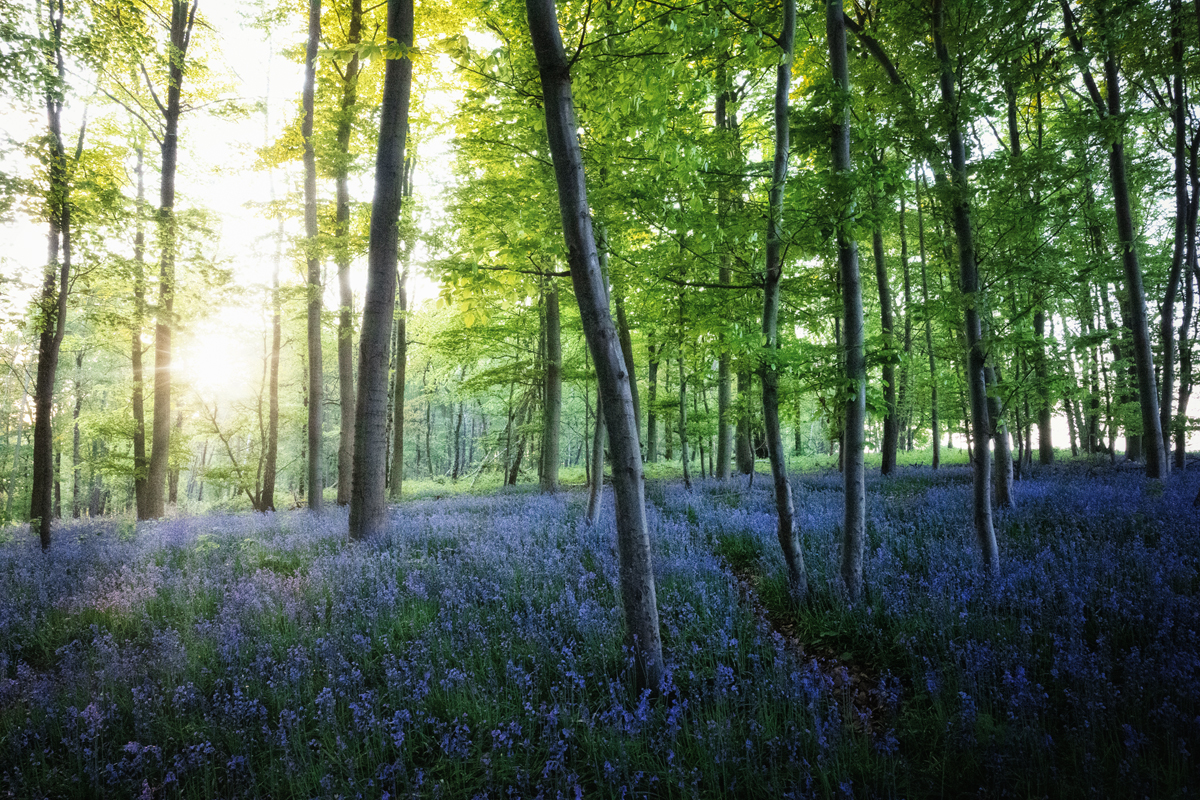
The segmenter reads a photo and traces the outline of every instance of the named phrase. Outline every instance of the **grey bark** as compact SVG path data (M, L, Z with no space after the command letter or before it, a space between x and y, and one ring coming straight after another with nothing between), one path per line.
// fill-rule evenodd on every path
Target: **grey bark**
M974 441L974 482L973 489L974 523L985 570L991 577L999 573L999 556L993 524L990 485L991 462L988 456L990 430L984 370L985 365L980 314L981 299L970 210L970 200L965 148L959 121L956 77L945 41L943 0L933 0L933 31L935 48L941 71L939 82L948 125L948 135L951 160L950 187L955 232L958 242L960 287L965 300L965 324L968 354L967 381L969 387L972 437Z
M648 397L646 447L646 462L651 463L656 463L658 459L657 401L658 374L661 345L656 345L652 332L649 337L648 348Z
M304 144L305 249L307 273L308 416L307 469L309 489L308 507L315 512L321 511L323 504L324 470L323 425L322 416L324 400L321 324L323 291L318 243L315 152L313 138L316 59L320 36L321 0L310 0L303 97L302 135Z
M159 297L155 328L155 363L151 453L148 464L147 517L158 518L164 514L164 499L170 451L172 377L172 338L175 321L173 311L177 225L174 213L176 175L178 152L178 130L181 113L181 93L184 76L184 62L194 22L197 1L173 0L170 35L173 56L170 61L166 106L160 108L165 122L165 131L161 143L161 178L159 211L158 216L162 246L159 275Z
M400 216L413 63L408 56L386 60L375 173L375 188L368 247L368 273L361 328L355 419L355 441L349 533L353 539L363 539L382 531L386 521L386 440L391 333L395 310ZM387 38L408 49L413 46L413 0L388 0Z
M558 488L562 402L562 355L560 310L558 289L553 278L548 278L543 295L544 308L546 355L545 364L542 443L541 452L540 488L543 493L555 493Z
M789 97L794 46L795 0L783 0L783 27L778 40L782 55L777 71L774 104L775 148L768 202L768 223L764 288L763 334L766 356L760 369L767 448L771 466L780 545L784 556L789 592L795 604L803 602L807 594L807 575L795 520L792 492L788 478L779 415L778 387L779 369L775 356L779 348L778 324L779 284L782 274L782 225L783 203L788 167L790 131L789 114Z
M883 437L881 451L881 474L886 476L895 473L899 434L897 414L897 396L895 380L895 368L892 361L892 354L894 347L894 321L890 286L888 281L882 235L881 223L877 221L872 231L872 245L880 303L880 316L884 348L886 352L882 368L882 377L884 384L885 416L883 422Z
M357 96L357 85L360 66L356 52L350 57L342 74L342 95L336 133L339 160L336 165L336 234L339 241L336 252L339 293L338 341L339 409L340 413L338 463L337 505L347 505L350 500L353 463L354 425L353 300L350 276L351 254L349 235L350 204L349 193L350 140ZM346 42L351 46L361 42L362 14L361 0L351 0Z
M846 187L844 217L838 221L837 240L844 332L842 349L846 382L855 387L852 395L847 398L844 411L842 456L844 495L843 536L841 574L848 595L855 599L861 596L863 585L863 558L865 543L865 482L864 439L866 375L865 366L864 317L857 244L850 235L855 212L851 195L852 165L850 151L850 104L847 98L835 111L832 121L832 148L834 169L841 183ZM841 0L826 0L826 25L832 78L846 98L850 93L845 24Z
M937 375L932 336L932 309L929 298L926 243L923 210L920 191L924 181L917 166L918 174L915 181L917 194L916 200L918 219L918 233L921 269L923 314L925 318L925 336L930 376L932 447L932 468L936 470L940 465L940 438Z
M656 692L662 688L663 664L648 527L643 494L644 481L630 383L611 316L608 311L592 229L572 98L569 67L562 43L553 0L526 0L531 36L541 75L548 137L557 180L560 207L570 270L586 338L596 367L608 430L615 500L621 592L626 624L626 642L634 654L638 686Z
M1148 323L1142 273L1138 254L1131 196L1128 183L1123 133L1114 132L1109 147L1110 184L1112 190L1130 313L1129 323L1133 340L1133 353L1137 376L1137 393L1141 411L1143 444L1146 460L1146 475L1151 478L1166 477L1167 465L1158 406L1158 395ZM1120 79L1114 53L1107 51L1103 66L1107 97L1102 97L1088 66L1081 67L1084 81L1098 114L1102 120L1120 122L1122 115ZM1062 0L1065 29L1073 50L1081 56L1084 52L1082 42L1076 33L1074 17L1067 0ZM1104 15L1100 13L1098 20L1102 39L1106 38Z

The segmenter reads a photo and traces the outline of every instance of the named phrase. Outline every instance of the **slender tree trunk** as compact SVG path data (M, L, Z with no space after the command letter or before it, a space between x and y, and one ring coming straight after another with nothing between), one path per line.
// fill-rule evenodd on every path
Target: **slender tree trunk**
M168 503L173 506L177 504L178 496L179 468L168 468ZM183 426L183 413L180 409L177 413L174 429L176 435L182 436Z
M646 462L655 464L658 460L657 402L658 374L661 345L656 346L652 332L648 344L648 397L646 447Z
M353 464L354 428L353 299L350 277L351 254L349 225L350 215L349 182L350 140L357 101L357 87L360 64L357 52L350 57L342 74L342 94L336 134L339 158L336 170L336 232L338 243L335 250L339 285L338 362L340 413L338 463L337 505L347 505L350 501ZM362 0L351 0L346 43L351 47L361 42Z
M1116 133L1109 146L1110 183L1113 197L1130 313L1129 322L1133 340L1133 353L1137 376L1137 390L1141 413L1143 446L1145 451L1147 476L1151 478L1165 478L1167 468L1158 403L1158 395L1148 323L1142 272L1136 245L1137 236L1129 187L1123 136ZM1089 69L1085 66L1082 70L1084 81L1101 120L1120 119L1122 114L1120 79L1115 57L1110 50L1103 64L1107 98L1102 98ZM1075 32L1074 17L1067 0L1061 0L1067 36L1076 54L1083 54L1082 44ZM1108 36L1102 14L1098 20L1102 37Z
M796 13L795 0L783 0L783 28L778 40L783 56L778 67L774 103L775 149L768 203L768 223L764 288L763 335L767 353L760 371L767 447L771 466L778 523L778 537L784 555L789 591L795 604L803 603L807 594L807 575L795 520L791 488L787 473L779 415L778 387L780 366L775 362L779 346L778 323L779 285L782 275L782 222L784 193L787 175L790 137L789 104Z
M282 215L277 233L275 258L273 266L271 295L272 313L272 327L270 351L268 357L268 416L266 452L263 464L263 484L259 505L265 511L275 511L275 492L277 476L279 415L279 366L282 342L282 321L280 287L279 283L284 233Z
M61 129L62 90L65 71L62 47L63 9L48 3L46 25L49 35L44 54L47 63L44 96L49 132L49 216L48 253L37 321L39 337L38 358L34 396L33 469L30 518L43 550L50 547L54 475L52 415L55 386L61 343L65 333L66 306L70 283L72 231L68 157L64 147ZM82 130L79 143L82 148Z
M399 312L396 319L395 348L395 370L393 388L392 431L393 435L389 491L389 498L394 502L400 501L402 493L404 466L404 417L407 350L407 288L408 270L406 266L398 280L398 300Z
M386 521L386 438L391 331L395 312L399 235L399 216L401 208L412 71L412 61L407 57L390 59L386 62L376 164L375 190L368 248L368 276L362 320L355 419L355 440L349 532L352 539L362 539L382 531ZM387 38L409 49L413 44L413 0L388 0Z
M1194 139L1190 155L1189 178L1191 189L1187 226L1187 258L1184 273L1184 310L1179 332L1180 370L1177 410L1173 423L1175 438L1174 463L1176 469L1182 470L1185 466L1187 425L1187 410L1192 389L1193 369L1192 339L1189 338L1195 306L1195 285L1200 282L1200 262L1197 258L1197 211L1200 204L1200 167L1197 150L1200 145L1200 135Z
M165 123L165 131L161 145L162 163L158 220L162 245L159 275L159 296L155 327L155 362L151 452L148 465L147 517L162 518L165 509L164 502L170 452L172 378L172 338L174 326L175 258L177 223L174 212L176 171L178 155L178 130L181 113L181 92L184 75L183 68L195 16L197 0L172 0L172 16L170 34L172 53L170 63L166 105L162 110Z
M543 493L555 493L558 488L562 402L562 356L560 311L558 290L553 278L549 278L544 292L546 356L543 413L543 430L541 452L540 488Z
M898 427L895 376L895 369L892 359L894 344L894 322L890 287L887 275L881 224L877 222L873 229L872 240L876 277L880 300L880 314L885 354L882 369L884 388L885 411L881 452L881 474L886 476L894 473L896 465L899 432Z
M730 423L732 398L731 357L724 327L718 333L718 417L716 463L716 477L724 481L730 477L733 445L733 427ZM730 92L722 88L716 98L715 124L720 136L730 139L730 150L736 135L736 122L728 110L728 102L731 98ZM728 190L723 184L718 190L718 216L722 225L726 225L731 203ZM732 279L732 258L728 250L723 250L720 259L718 283L729 284Z
M906 451L913 450L912 409L909 394L911 354L912 350L912 284L906 230L906 190L902 190L900 197L899 231L901 248L900 255L902 269L904 314L903 355L900 368L897 391L897 408L902 420L906 439Z
M940 465L940 437L937 372L932 337L933 312L929 297L927 262L927 256L923 210L920 191L924 181L918 168L915 182L917 194L916 201L918 220L918 231L921 271L923 313L925 318L925 337L930 376L932 449L932 468L936 470Z
M313 140L316 58L320 37L321 0L309 0L308 36L305 59L302 134L304 145L305 245L307 272L307 337L308 359L308 458L309 508L316 513L322 511L324 482L323 413L324 397L321 325L323 290L318 238L315 150Z
M1013 462L1007 422L1004 417L1004 408L999 396L1001 380L999 371L985 361L985 379L988 387L996 387L988 392L987 403L989 419L992 425L992 437L995 444L994 454L995 462L995 504L1003 508L1012 507Z
M603 400L598 390L597 397L596 422L594 426L591 447L589 470L589 489L588 502L585 518L586 524L590 526L597 523L602 502L603 493L604 450L605 428L603 410Z
M1173 75L1170 95L1174 137L1174 175L1176 208L1172 259L1160 314L1160 331L1162 362L1161 398L1159 405L1164 457L1167 471L1171 468L1170 451L1170 438L1173 425L1171 412L1175 391L1175 372L1174 309L1185 264L1187 231L1187 219L1189 207L1187 159L1188 151L1186 138L1187 108L1184 81L1184 47L1182 27L1182 5L1180 0L1171 0L1172 26L1171 30Z
M941 67L940 86L942 99L949 126L948 134L951 160L951 182L950 189L958 248L961 291L966 301L965 320L968 354L967 374L971 405L972 432L975 445L974 460L974 522L986 572L993 577L999 572L999 556L993 524L990 489L991 477L991 464L988 453L990 430L985 379L985 362L980 315L981 297L970 213L970 199L965 148L959 123L955 73L944 39L944 12L942 0L933 0L933 31L935 47Z
M856 211L851 195L839 199L845 206L842 218L838 220L837 240L844 332L842 350L845 362L845 382L854 388L844 407L843 444L843 478L844 494L843 539L841 573L847 593L854 599L861 597L863 585L863 558L865 543L865 493L864 432L866 387L864 317L857 245L851 234ZM833 166L843 185L849 186L853 177L850 150L850 92L845 23L841 0L826 0L826 23L831 73L844 98L832 119L832 142Z
M146 213L144 178L144 150L140 145L135 148L136 158L137 193L133 269L133 291L134 299L131 340L132 381L133 447L135 508L138 521L148 519L148 460L146 451L143 358L144 350L142 335L145 317L145 235L144 224ZM81 500L78 496L79 486L77 480L75 505L78 510Z
M72 517L78 519L81 515L82 506L81 483L82 476L81 455L81 434L79 421L82 405L83 395L80 390L81 386L82 365L84 352L80 349L76 356L76 393L73 417L72 470Z
M625 367L613 321L610 317L592 230L572 99L569 67L559 31L554 0L527 0L526 5L532 40L542 80L547 131L555 169L570 269L587 342L596 368L609 436L616 510L616 522L621 589L626 625L626 641L634 655L638 686L658 693L663 684L663 661L648 530L643 493L644 480L630 385L633 379Z
M752 374L747 368L737 372L737 386L739 409L735 432L735 455L736 465L740 473L748 475L753 472L755 464L755 455L752 443L752 420L751 416L752 392Z
M687 401L687 385L682 348L678 362L679 392L679 417L678 421L679 429L681 461L684 485L687 490L691 490L691 478L689 468L688 428ZM681 326L683 315L681 302Z

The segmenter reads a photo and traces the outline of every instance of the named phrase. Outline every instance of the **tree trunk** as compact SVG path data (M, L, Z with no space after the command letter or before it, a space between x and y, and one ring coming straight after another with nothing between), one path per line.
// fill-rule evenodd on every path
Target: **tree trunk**
M844 408L842 460L844 493L843 538L841 573L848 594L853 600L861 597L863 585L863 558L865 543L865 476L864 449L865 395L866 389L864 317L857 246L851 235L855 213L852 196L838 198L845 206L842 218L838 220L837 239L842 310L845 329L841 351L844 355L845 382L854 388ZM826 22L832 79L845 99L835 111L832 121L832 142L833 166L844 186L851 186L852 166L850 151L850 87L846 43L845 19L841 0L826 0Z
M655 464L658 460L658 452L657 409L656 405L657 397L659 361L661 345L656 347L652 332L648 344L648 396L646 446L646 462Z
M309 508L316 512L322 511L324 482L323 413L323 359L321 335L322 298L323 292L318 237L315 152L313 140L316 59L320 36L321 0L310 0L303 97L302 135L304 144L305 247L307 274L307 338L308 360L308 458Z
M687 385L682 346L678 363L679 391L679 417L678 421L679 429L681 461L684 486L689 492L692 488L689 464L687 397ZM681 327L683 322L683 306L681 301L680 307Z
M555 493L558 487L562 401L562 356L560 311L558 290L553 278L548 278L544 294L545 312L545 335L546 349L540 481L540 488L543 493Z
M1174 135L1174 172L1176 211L1175 217L1172 258L1160 314L1160 332L1162 360L1161 398L1159 404L1164 457L1167 471L1172 467L1169 456L1172 425L1172 408L1175 391L1175 372L1174 309L1185 264L1188 212L1189 208L1186 129L1187 115L1184 79L1184 52L1182 26L1182 6L1180 0L1171 0L1172 26L1172 83L1170 95Z
M404 466L404 423L406 368L407 354L407 286L408 272L407 267L402 272L398 281L398 298L399 312L396 319L395 348L395 370L392 395L392 431L393 435L389 491L389 498L394 502L400 501L402 493Z
M971 408L972 431L974 443L974 522L985 570L990 577L999 573L999 555L993 526L990 488L991 478L991 463L987 453L990 435L985 378L985 362L980 315L981 297L970 213L970 200L965 148L958 116L958 102L955 84L956 78L944 39L944 13L942 0L933 0L933 30L935 47L941 68L940 89L948 124L948 134L951 159L951 184L949 188L958 247L961 291L965 299L965 324L968 354L967 374Z
M918 175L915 181L917 194L916 200L918 219L918 230L921 270L923 312L925 319L925 338L928 357L930 377L932 448L932 468L936 470L940 465L940 440L938 394L936 362L934 353L932 337L932 325L933 313L929 298L927 262L924 221L920 190L924 180L917 166Z
M263 483L259 506L265 511L275 511L275 488L277 476L279 412L279 365L282 341L282 324L280 286L279 282L282 257L282 247L284 235L282 215L277 235L275 256L272 275L271 301L272 305L272 331L271 346L268 358L268 417L266 451L263 466Z
M382 531L386 520L386 438L391 332L395 310L398 257L399 216L401 208L412 71L412 61L407 57L386 60L376 165L375 188L368 249L368 274L360 338L359 372L356 398L354 458L349 532L352 539L362 539ZM387 37L406 49L413 46L413 0L388 0Z
M724 327L718 331L718 417L716 463L715 473L717 478L724 480L730 478L733 444L733 427L730 423L732 398L731 357ZM728 111L728 104L731 94L723 88L716 98L715 126L722 136L732 141L735 137L736 121ZM717 282L728 285L732 279L732 256L726 249L721 255ZM718 191L718 216L721 224L726 225L731 203L728 189L722 184Z
M775 149L768 201L768 223L764 290L763 333L766 352L760 371L767 447L771 466L778 523L778 537L783 552L790 596L797 605L805 600L807 593L807 575L795 520L791 487L788 478L779 416L778 385L780 368L776 357L779 347L778 325L779 285L782 275L782 222L784 193L787 175L789 150L789 98L794 44L795 0L783 0L783 28L778 40L783 56L778 67L774 103Z
M876 275L880 300L880 313L884 352L882 371L885 406L881 455L881 475L888 476L895 472L899 432L898 427L895 376L895 367L892 359L894 346L893 335L894 323L890 287L887 275L881 224L877 221L873 228L872 241Z
M904 423L902 427L906 440L906 451L913 450L912 410L909 396L910 370L912 347L912 306L911 299L912 285L906 231L906 190L902 190L900 197L899 231L901 248L900 253L903 286L904 322L903 342L902 346L903 358L901 362L897 390L897 409Z
M1143 446L1146 458L1146 475L1151 478L1165 478L1167 468L1158 403L1158 389L1155 377L1141 267L1136 246L1136 231L1126 169L1126 161L1123 137L1117 132L1109 145L1110 183L1113 197L1130 313L1129 322L1133 340L1133 353L1137 376L1137 393L1141 411ZM1085 65L1082 69L1084 81L1101 120L1120 119L1122 112L1120 81L1115 57L1109 51L1103 64L1107 98L1102 98L1089 69ZM1063 0L1062 5L1067 36L1077 54L1083 54L1082 44L1075 32L1074 17L1067 0ZM1101 14L1098 20L1102 37L1107 35L1104 18Z
M340 410L338 465L337 505L347 505L350 501L353 464L354 430L353 299L350 277L351 254L349 225L350 215L349 185L350 140L357 96L359 60L356 52L350 58L342 75L342 94L336 134L339 157L336 170L336 258L339 288L338 360ZM362 13L361 0L351 0L346 44L353 47L361 41Z
M144 181L144 150L140 145L135 148L137 185L133 270L133 290L134 300L131 339L133 440L134 489L136 516L138 520L149 519L148 506L148 461L146 451L144 400L143 347L142 336L146 308L145 297L145 237L144 224L146 209ZM76 497L74 501L77 511L81 503L78 481L76 481Z
M147 517L162 518L170 451L172 375L172 337L175 324L173 306L175 287L175 254L177 235L177 223L174 213L179 121L181 113L181 93L184 61L196 12L196 0L173 0L170 34L172 53L170 63L166 105L163 109L165 131L161 145L162 157L159 214L159 224L162 247L159 275L159 297L155 326L155 362L151 452L148 465Z
M81 389L82 362L84 353L81 349L76 356L76 375L75 402L73 416L72 469L72 518L78 519L81 515L82 506L81 487L81 433L79 423L83 397Z
M626 369L613 323L609 313L592 231L572 98L569 68L561 39L553 0L526 0L531 35L542 81L547 132L558 186L559 201L571 274L585 335L596 367L608 431L614 488L621 590L626 623L626 643L634 654L638 687L657 692L663 687L663 661L648 529L643 492L644 480L630 385L633 378Z
M755 464L755 455L751 440L752 436L752 422L750 409L752 401L752 374L747 368L737 372L737 388L739 406L735 432L735 455L736 465L740 473L748 475L753 472Z
M596 422L594 426L588 470L589 474L589 490L585 521L588 526L595 524L598 520L603 494L604 449L605 429L602 397L598 390L597 397Z

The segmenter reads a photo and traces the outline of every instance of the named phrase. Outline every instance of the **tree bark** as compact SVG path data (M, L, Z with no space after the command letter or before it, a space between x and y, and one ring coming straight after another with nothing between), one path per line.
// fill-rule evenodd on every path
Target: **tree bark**
M54 479L52 411L60 347L64 336L71 267L71 208L68 157L64 147L61 126L65 69L62 48L63 9L48 3L46 24L50 35L45 49L46 71L44 95L49 133L49 214L48 253L37 319L39 336L38 357L34 395L33 465L30 518L44 551L50 546Z
M853 387L844 409L842 458L844 494L843 539L841 574L848 595L853 599L861 597L863 585L863 559L865 544L865 476L864 449L865 397L866 387L864 317L857 245L850 233L853 226L855 212L852 193L852 165L850 151L850 93L845 22L841 0L826 0L826 23L831 75L845 99L835 111L832 121L832 153L834 171L844 190L844 196L838 199L846 205L842 218L838 220L837 242L844 331L842 351L844 355L845 382Z
M277 476L279 412L279 364L282 341L282 324L280 286L279 282L282 257L283 232L283 220L281 216L279 223L272 277L271 299L272 307L272 330L270 351L268 357L268 416L266 450L263 467L263 483L260 498L260 505L263 511L275 511L275 489Z
M561 322L558 290L553 278L548 278L543 297L545 308L545 338L546 348L540 481L540 488L543 493L555 493L558 488L562 402L562 361Z
M81 350L76 353L76 372L75 403L73 418L72 467L72 518L78 519L81 515L82 507L81 483L82 479L81 448L81 432L79 424L79 419L82 407L83 395L81 389L82 364L84 352Z
M890 287L887 274L883 244L881 223L877 221L872 231L872 245L880 303L880 318L885 353L882 368L882 377L884 384L885 416L883 422L883 437L881 451L881 474L887 476L895 473L899 432L898 427L895 376L895 369L892 359L894 344L894 322Z
M732 396L731 355L723 326L718 333L718 417L716 463L715 473L717 478L725 480L731 477L731 467L733 444L733 427L730 423ZM720 135L730 140L730 150L736 134L736 121L728 111L728 103L732 94L723 88L716 97L715 125ZM728 190L723 183L718 190L718 216L721 225L726 225L731 203ZM732 256L726 249L721 255L717 282L728 285L732 279Z
M173 306L175 287L175 253L177 237L177 223L174 213L176 172L178 153L178 129L181 112L181 93L184 75L183 67L196 12L196 0L173 0L170 34L172 53L170 63L166 106L161 108L165 123L165 130L161 145L162 158L159 211L158 216L162 247L159 273L159 296L155 327L155 363L151 453L148 464L147 517L162 518L170 451L172 376L172 337L175 324Z
M940 465L940 440L938 394L936 362L933 348L932 331L933 313L929 298L927 262L923 209L920 191L925 179L919 175L919 165L914 169L918 172L915 181L917 195L916 200L918 219L918 233L921 269L923 313L925 317L925 336L930 376L932 449L932 469L938 469Z
M735 430L735 455L736 465L740 473L748 475L754 471L755 463L755 455L752 443L752 421L750 408L752 401L752 374L747 368L737 372L737 388L739 407Z
M1186 254L1187 218L1189 209L1186 130L1187 116L1184 76L1184 48L1182 28L1182 5L1180 0L1171 0L1172 28L1172 80L1170 96L1174 138L1173 146L1176 212L1175 217L1172 258L1160 314L1160 331L1162 363L1161 397L1159 405L1164 457L1167 471L1171 468L1170 443L1172 427L1172 408L1175 390L1175 372L1174 307L1179 292Z
M648 348L648 398L646 440L646 463L654 463L658 462L657 400L658 374L661 345L656 346L652 332L649 337Z
M134 488L136 516L138 520L149 519L148 506L148 464L145 432L143 347L142 336L146 310L145 291L145 235L144 224L146 209L144 178L144 150L140 145L135 148L136 159L137 190L133 269L133 292L134 300L131 339L132 391Z
M338 460L337 505L347 505L350 501L353 464L355 399L354 391L353 336L353 295L350 278L351 253L349 231L350 209L349 188L350 140L357 96L359 60L356 52L349 58L342 76L342 94L336 134L339 159L336 166L336 233L338 240L336 255L339 288L338 361L340 412ZM350 47L361 42L362 0L351 0L349 23L346 42Z
M383 531L386 520L386 436L391 332L395 310L398 257L399 217L404 186L403 177L413 63L405 52L403 58L389 58L386 63L376 164L375 189L368 248L368 276L362 319L355 419L355 444L349 529L351 538L359 540ZM388 0L387 37L405 48L413 47L413 0Z
M315 512L322 511L324 482L323 413L324 397L321 325L323 289L318 239L315 150L313 140L316 58L320 37L321 0L310 0L303 97L302 135L304 143L305 248L307 275L308 427L308 459L309 509Z
M974 452L974 484L973 488L974 522L985 571L990 577L999 573L999 556L993 524L991 498L991 462L988 456L990 430L985 379L985 362L980 315L981 297L970 213L970 200L965 148L959 121L956 77L944 38L944 12L942 0L933 0L933 31L936 54L941 68L939 83L947 120L951 164L950 189L960 268L960 286L965 302L965 324L968 356L967 371Z
M408 305L407 290L408 268L402 270L398 283L398 300L399 312L396 319L395 348L395 371L392 395L392 457L389 488L389 498L394 502L401 500L403 482L404 464L404 420L407 347L407 310Z
M557 180L560 206L571 275L586 337L596 368L608 431L614 487L621 591L626 623L626 642L634 654L638 687L658 693L663 684L663 661L648 529L643 495L644 480L630 385L633 377L627 371L607 304L592 229L572 98L569 67L562 43L553 0L526 0L531 35L541 77L548 137Z
M1134 223L1132 203L1127 176L1123 133L1113 132L1109 148L1110 183L1113 197L1130 313L1129 324L1132 333L1138 397L1141 412L1143 445L1146 459L1146 475L1151 478L1166 477L1167 467L1158 403L1158 389L1155 376L1142 274L1136 242L1137 233ZM1081 67L1085 84L1101 119L1116 122L1121 121L1122 115L1120 80L1115 57L1109 50L1103 63L1107 97L1103 99L1087 66ZM1062 0L1062 6L1067 36L1075 53L1083 55L1082 43L1075 31L1074 17L1067 0ZM1099 21L1102 38L1106 37L1104 15L1100 14Z
M768 223L764 288L763 334L766 353L760 371L767 447L771 466L778 525L778 537L783 552L790 596L797 605L805 600L807 593L807 575L795 520L791 487L788 478L779 415L778 386L780 368L776 356L779 349L778 323L779 285L782 275L782 224L784 192L787 178L790 134L789 99L794 45L795 0L783 0L783 28L778 40L782 55L777 74L774 103L775 149L768 201Z

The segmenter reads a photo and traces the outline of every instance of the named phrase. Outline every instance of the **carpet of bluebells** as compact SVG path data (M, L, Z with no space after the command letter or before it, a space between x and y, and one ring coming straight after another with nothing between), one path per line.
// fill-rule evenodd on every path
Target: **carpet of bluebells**
M891 479L869 479L867 597L850 606L837 590L841 476L810 473L792 479L814 598L798 611L786 602L767 480L648 485L668 683L663 695L636 694L622 637L611 509L593 529L581 524L583 497L516 494L407 502L394 509L389 533L362 545L347 542L344 513L178 517L150 524L111 520L63 522L45 555L25 530L11 531L0 548L0 797L659 797L1192 796L1200 780L1200 510L1193 507L1196 471L1149 483L1137 473L1060 468L1017 483L1015 508L997 513L1003 575L992 584L982 574L970 522L970 476L965 468L907 468ZM851 703L838 669L864 675L866 703ZM771 612L769 623L745 593L748 582Z

